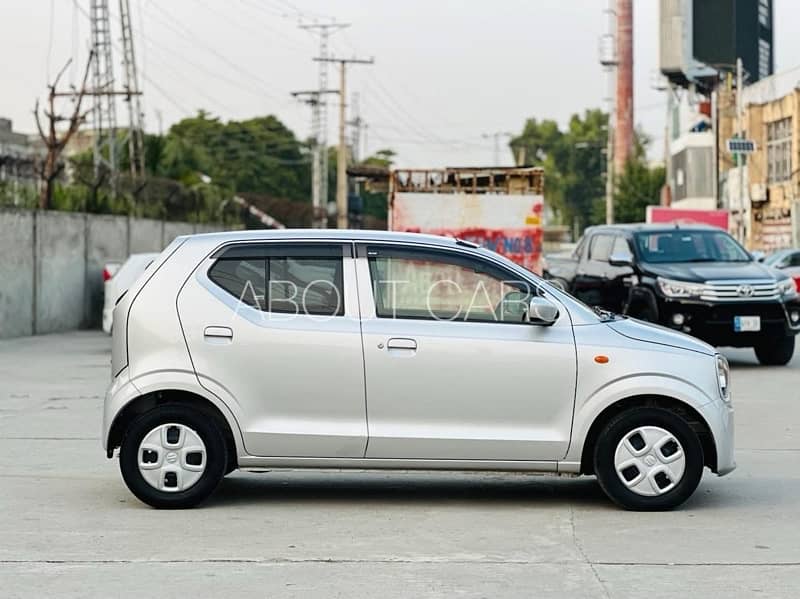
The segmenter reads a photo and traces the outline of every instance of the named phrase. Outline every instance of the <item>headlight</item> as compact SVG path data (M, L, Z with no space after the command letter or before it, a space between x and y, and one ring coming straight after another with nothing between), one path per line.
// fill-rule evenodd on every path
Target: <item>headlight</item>
M716 359L716 365L718 384L721 398L728 403L731 401L730 388L730 369L728 361L724 356L717 354Z
M685 298L700 297L705 290L705 285L701 283L695 283L679 281L658 277L657 281L659 288L664 295L668 297Z
M794 280L789 278L778 282L778 289L782 297L792 297L797 295L797 289Z

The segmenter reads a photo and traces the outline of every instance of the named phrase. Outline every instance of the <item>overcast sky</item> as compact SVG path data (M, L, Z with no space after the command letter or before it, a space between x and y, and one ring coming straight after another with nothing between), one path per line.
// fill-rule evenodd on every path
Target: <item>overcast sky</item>
M606 0L155 0L130 0L146 111L146 129L156 131L202 108L224 119L240 119L273 113L303 138L310 132L310 109L291 98L290 91L316 88L318 38L297 28L298 22L338 20L352 25L330 38L335 55L375 58L375 65L350 68L348 90L360 93L361 116L367 124L367 153L386 147L396 149L401 166L485 165L493 163L494 142L483 135L499 132L519 133L527 117L552 118L564 124L572 113L603 106L607 88L605 75L598 63L598 37L607 30ZM75 59L64 80L78 82L89 46L88 0L0 0L0 50L0 116L12 117L16 131L33 132L32 107L37 96L44 96L46 83L72 55ZM651 88L658 63L658 0L635 0L635 119L653 138L653 158L662 152L665 101L663 94ZM800 64L800 38L795 31L800 19L800 1L776 0L776 67L780 70ZM328 140L335 141L338 111L331 105ZM119 38L118 1L110 0L114 34ZM330 69L330 87L338 87L338 72ZM118 106L119 124L126 124L125 106ZM500 159L507 164L512 160L505 148ZM116 76L121 82L121 67L116 64Z

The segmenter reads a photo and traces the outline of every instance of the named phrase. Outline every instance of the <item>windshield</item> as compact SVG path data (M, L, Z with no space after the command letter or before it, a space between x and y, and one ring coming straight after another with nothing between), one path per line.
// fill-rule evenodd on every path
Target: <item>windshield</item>
M729 235L723 231L697 230L684 230L676 229L665 231L643 232L635 233L635 243L638 254L643 262L656 263L717 262L751 262L751 256Z
M782 261L784 257L788 256L788 252L784 251L778 252L772 254L768 256L763 260L764 264L769 266L773 266Z

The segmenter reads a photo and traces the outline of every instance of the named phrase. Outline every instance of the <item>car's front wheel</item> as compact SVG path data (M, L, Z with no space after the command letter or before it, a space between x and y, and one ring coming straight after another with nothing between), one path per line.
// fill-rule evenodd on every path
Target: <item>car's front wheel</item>
M785 365L792 359L795 347L795 337L791 335L782 337L776 340L772 339L755 346L754 350L757 358L762 365L776 365L780 366Z
M193 507L203 501L215 490L225 473L228 460L226 446L222 433L210 418L188 407L167 405L158 407L138 417L128 428L120 449L120 467L123 478L133 494L143 502L157 508L182 508Z
M701 478L704 462L702 445L697 435L683 418L672 412L661 408L637 407L626 411L611 419L602 430L595 445L594 460L595 473L602 488L611 499L626 509L646 511L667 510L677 507L689 498L697 487Z

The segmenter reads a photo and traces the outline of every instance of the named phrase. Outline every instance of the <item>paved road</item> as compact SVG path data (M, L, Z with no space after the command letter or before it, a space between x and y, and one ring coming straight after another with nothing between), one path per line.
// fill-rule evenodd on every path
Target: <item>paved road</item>
M516 475L336 473L232 474L203 509L173 512L148 509L129 494L119 475L116 461L106 460L99 446L100 408L108 375L109 339L96 332L83 332L0 342L0 597L355 597L359 596L574 597L652 598L661 596L730 597L796 597L800 573L800 358L785 368L758 368L750 352L732 350L739 469L725 479L706 475L696 495L679 511L657 514L627 513L610 506L593 479L562 479Z

